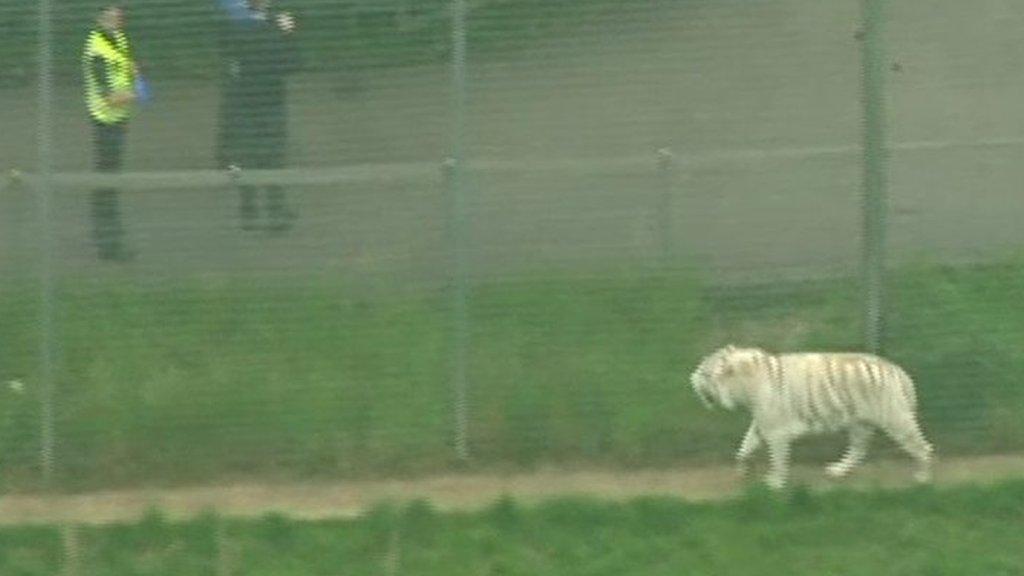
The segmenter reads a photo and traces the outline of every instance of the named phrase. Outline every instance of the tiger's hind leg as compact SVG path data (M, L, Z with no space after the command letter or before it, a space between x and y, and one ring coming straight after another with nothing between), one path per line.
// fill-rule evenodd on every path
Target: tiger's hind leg
M837 461L830 464L826 467L826 472L830 477L837 478L845 477L854 468L863 461L867 453L868 446L874 431L866 425L862 424L855 424L851 426L849 433L849 444L843 456Z
M885 430L892 439L905 451L917 461L918 467L914 474L914 480L923 483L928 482L932 479L933 447L925 438L916 420L911 416L899 419L896 423L885 426Z

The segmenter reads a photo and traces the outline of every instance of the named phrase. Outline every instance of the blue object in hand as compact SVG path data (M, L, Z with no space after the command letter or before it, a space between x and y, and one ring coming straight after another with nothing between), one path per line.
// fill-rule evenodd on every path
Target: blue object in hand
M248 25L258 21L246 0L217 0L220 9L224 11L233 24Z
M136 75L134 84L134 88L137 102L141 104L147 104L151 101L152 97L151 91L148 83L142 75Z

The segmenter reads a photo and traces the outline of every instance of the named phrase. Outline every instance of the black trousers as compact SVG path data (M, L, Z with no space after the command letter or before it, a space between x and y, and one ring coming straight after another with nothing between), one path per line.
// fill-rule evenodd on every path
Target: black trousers
M232 137L236 139L234 143L234 159L243 169L272 170L285 168L286 135L283 100L279 105L268 107L250 107L237 121ZM259 196L262 189L265 196L265 206L268 219L265 229L272 232L282 232L290 229L296 217L295 211L289 207L286 189L278 184L261 187L245 185L239 187L240 197L240 214L243 230L253 230L262 228L256 223L260 218Z
M100 258L107 260L121 260L126 258L128 254L124 245L124 230L121 218L119 191L113 187L100 187L91 192L91 211L93 226L93 239ZM123 153L127 127L125 123L105 124L93 121L93 131L95 162L95 170L104 173L115 173L121 171L123 164Z

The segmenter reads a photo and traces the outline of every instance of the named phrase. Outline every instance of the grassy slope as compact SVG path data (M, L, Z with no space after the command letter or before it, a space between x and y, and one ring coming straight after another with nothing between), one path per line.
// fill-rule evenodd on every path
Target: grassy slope
M584 499L562 499L527 508L507 498L478 513L442 514L423 501L401 508L382 506L358 520L301 523L275 515L252 521L225 521L211 515L185 524L169 523L156 512L135 525L82 529L78 536L78 567L82 573L111 575L222 574L301 576L344 574L579 574L594 575L666 574L796 575L1015 575L1024 570L1024 552L1019 527L1024 517L1024 484L1018 481L984 488L926 489L870 493L837 492L815 496L799 489L782 499L757 491L725 504L689 504L677 500L646 498L613 504ZM58 533L51 528L0 530L0 569L5 575L32 576L56 573L61 563Z
M227 475L348 476L432 473L452 467L452 397L448 374L449 319L446 296L432 293L368 296L341 283L324 280L301 286L275 286L212 281L167 287L97 281L65 287L60 298L61 369L56 399L62 475L70 485L211 480ZM744 416L705 412L689 394L684 377L701 355L728 340L780 349L857 347L860 333L855 285L838 283L736 292L709 292L693 279L677 276L526 279L480 286L472 293L469 380L469 440L478 466L581 462L634 466L728 457L743 426ZM1022 266L1009 264L985 269L922 268L894 275L888 353L917 376L926 430L943 452L1020 448L1024 336L1014 302ZM5 395L0 432L4 473L11 481L31 483L35 476L38 406L32 396ZM0 294L0 310L8 321L0 326L0 361L5 375L38 382L33 302L10 289Z

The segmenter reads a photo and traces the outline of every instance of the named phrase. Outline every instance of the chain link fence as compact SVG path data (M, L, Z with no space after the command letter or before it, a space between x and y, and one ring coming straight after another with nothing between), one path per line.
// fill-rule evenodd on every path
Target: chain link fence
M726 461L743 431L743 416L706 413L689 391L686 377L701 356L728 341L782 351L879 349L905 366L918 382L926 430L942 454L1018 451L1024 410L1024 318L1018 314L1024 213L1019 59L1024 9L1009 1L935 2L448 0L280 0L262 13L260 3L139 1L124 4L124 30L151 97L132 106L120 172L95 171L96 133L87 113L81 53L105 3L0 0L0 170L0 380L0 476L11 487L83 488L256 478L394 477L476 467L504 469L553 464L631 467ZM120 225L117 258L103 258L103 229L115 215ZM823 439L799 453L808 458L838 450L842 439ZM292 65L281 65L284 43L293 46Z

